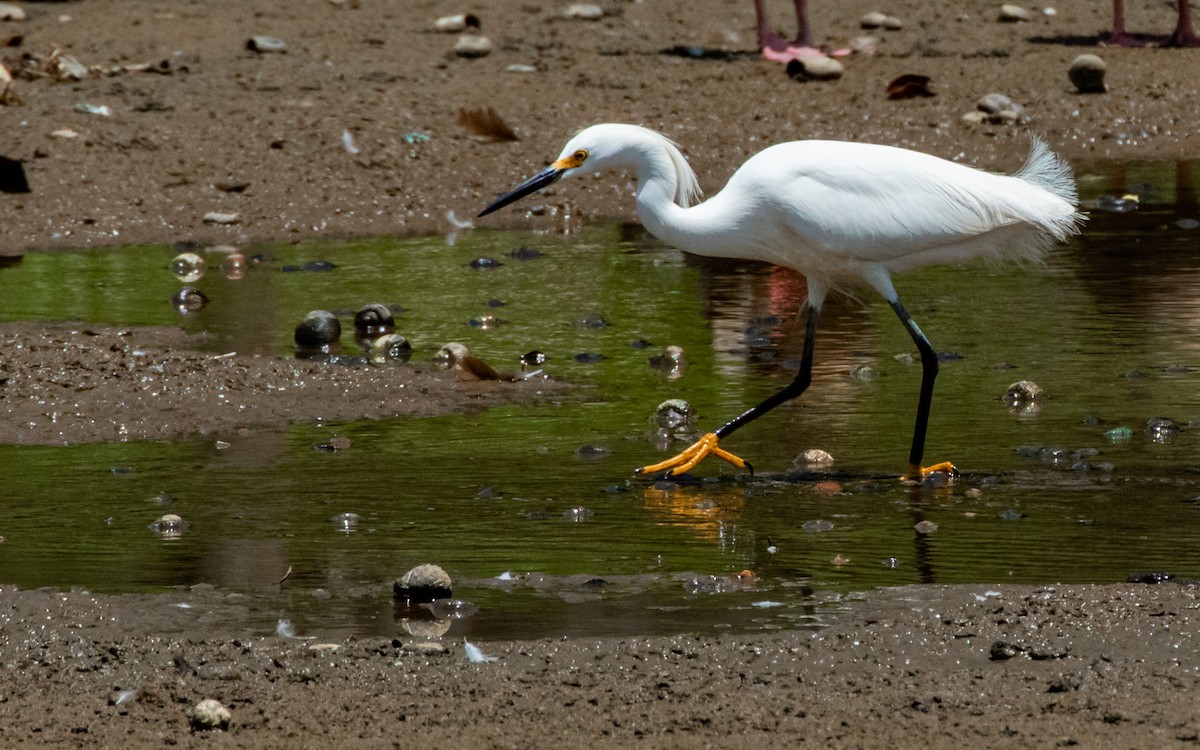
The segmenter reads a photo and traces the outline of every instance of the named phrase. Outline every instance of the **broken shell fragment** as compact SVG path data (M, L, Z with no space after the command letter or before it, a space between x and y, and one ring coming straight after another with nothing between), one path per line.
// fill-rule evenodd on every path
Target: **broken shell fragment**
M437 19L434 24L435 30L445 33L458 33L470 28L478 30L481 26L479 18L475 15L470 13L442 17Z
M54 60L54 74L61 81L78 81L82 80L88 76L88 68L71 55L62 54L57 56Z
M286 42L281 39L274 37L262 35L257 35L250 38L246 44L246 48L251 51L261 54L270 53L281 53L286 52L287 48Z

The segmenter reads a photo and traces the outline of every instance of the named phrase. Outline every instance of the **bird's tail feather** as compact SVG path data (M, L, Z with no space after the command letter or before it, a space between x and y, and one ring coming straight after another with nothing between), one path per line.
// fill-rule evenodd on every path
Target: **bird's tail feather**
M1078 206L1078 195L1072 170L1069 164L1052 151L1041 138L1033 135L1030 151L1025 163L1014 176L1044 189L1074 207ZM1079 223L1084 219L1081 214L1073 212L1070 216L1061 216L1048 227L1060 240L1077 232Z

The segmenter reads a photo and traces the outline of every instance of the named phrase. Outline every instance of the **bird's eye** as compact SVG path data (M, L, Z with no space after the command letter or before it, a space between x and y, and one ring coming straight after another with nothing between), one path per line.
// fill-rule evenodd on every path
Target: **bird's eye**
M577 164L582 164L587 158L589 154L588 150L583 149L579 149L572 155Z

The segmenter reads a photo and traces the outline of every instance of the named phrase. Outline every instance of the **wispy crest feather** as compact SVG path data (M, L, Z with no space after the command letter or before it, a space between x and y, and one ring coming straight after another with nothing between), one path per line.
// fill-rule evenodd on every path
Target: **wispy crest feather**
M687 208L703 199L703 193L695 173L675 142L664 135L651 129L644 130L655 139L659 141L669 157L674 168L676 179L676 185L675 202L683 208Z

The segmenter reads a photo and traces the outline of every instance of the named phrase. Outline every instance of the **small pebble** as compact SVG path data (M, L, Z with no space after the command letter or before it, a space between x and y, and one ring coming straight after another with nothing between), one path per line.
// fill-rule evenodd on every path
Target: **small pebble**
M362 519L360 515L352 512L338 514L330 518L330 522L334 525L337 530L347 532L353 531L358 525Z
M170 304L174 305L176 310L183 313L194 312L209 304L209 300L208 296L195 287L184 287L174 294L170 300Z
M232 716L230 711L220 702L212 699L204 699L194 706L191 713L191 723L193 728L199 730L222 729L228 729Z
M223 274L227 279L234 280L238 280L244 277L248 264L245 256L237 252L231 252L221 262L220 267Z
M536 367L544 364L547 360L545 353L537 350L533 350L522 355L520 359L521 364L526 367Z
M929 534L935 532L938 528L938 524L928 520L924 520L914 525L914 529L921 534Z
M610 324L601 316L597 315L590 315L577 320L573 325L576 328L586 330L597 330L605 328Z
M74 107L75 110L83 113L106 117L110 117L113 113L111 108L106 105L98 105L86 102L79 102Z
M1000 7L998 21L1009 23L1026 22L1033 20L1032 13L1025 8L1021 6L1013 4L1005 4Z
M240 219L238 213L234 212L229 213L223 212L214 212L207 212L202 219L203 223L207 224L226 225L230 225L238 223Z
M869 365L861 365L854 368L850 373L852 378L861 381L871 381L877 379L880 374L878 370Z
M534 248L522 246L511 251L508 255L515 260L532 260L544 257L544 253Z
M860 18L860 27L868 30L882 27L888 16L882 12L875 11L867 13Z
M659 404L656 410L655 419L656 424L661 428L673 431L690 425L695 418L695 413L690 403L682 399L669 399Z
M1070 81L1074 84L1080 93L1106 93L1108 89L1105 81L1106 65L1101 58L1093 54L1083 54L1076 57L1070 66L1068 73Z
M563 513L563 517L567 520L574 523L581 523L589 520L594 516L594 512L582 506L577 506L569 509Z
M175 514L165 514L147 527L165 537L172 538L178 538L187 530L188 524L183 518Z
M0 2L0 21L23 21L27 17L24 9L17 5L5 2Z
M61 55L57 60L55 67L55 73L60 81L80 81L87 77L89 72L88 68L71 55Z
M600 6L593 4L579 3L569 5L563 12L564 17L580 20L598 21L603 18L603 10Z
M833 464L834 460L833 456L824 450L814 448L803 451L792 462L792 467L803 468L816 468L827 467Z
M874 56L877 52L879 41L877 37L866 35L861 35L853 38L849 41L848 46L852 52L858 55L869 57Z
M684 363L685 358L683 349L676 345L669 345L659 354L650 357L648 361L652 368L662 370L670 370L678 367Z
M206 267L206 261L197 253L180 253L172 259L169 265L170 271L182 281L187 282L194 282L203 277Z
M813 80L821 81L836 80L844 74L844 66L835 59L822 55L817 56L805 57L790 61L786 67L786 73L791 78L804 81Z
M437 599L443 599L451 597L451 578L441 567L433 564L422 564L410 570L394 583L393 591L394 599L398 601L405 601L410 604L415 603L431 602Z
M467 13L438 18L434 24L435 30L445 33L458 33L470 28L478 30L481 26L479 18L475 14Z
M281 53L286 52L287 48L286 42L281 39L274 37L262 35L257 35L250 38L246 43L246 48L251 51L261 54L272 53Z
M843 489L840 483L833 481L823 481L815 483L812 487L812 492L816 495L823 497L831 497L839 495L843 493Z
M454 46L454 54L459 57L467 59L475 59L485 57L493 51L494 45L490 39L481 35L467 34L460 37Z
M425 656L443 655L449 653L449 648L445 645L441 643L430 641L423 641L419 642L411 642L405 643L402 647L402 651Z
M1031 380L1023 380L1014 383L1009 386L1003 398L1005 404L1011 407L1018 407L1040 402L1044 400L1046 395L1043 389Z
M356 332L368 334L386 333L394 329L395 323L392 311L386 305L379 303L366 304L356 312L354 318L354 325Z
M1002 94L996 93L989 93L981 98L976 104L977 110L985 114L987 121L993 124L1003 124L1022 123L1027 121L1028 117L1022 105Z
M294 333L294 341L297 346L309 348L325 347L338 341L341 335L341 327L340 322L334 314L325 310L313 310L306 314L303 320L296 327Z
M384 364L388 362L406 362L411 358L412 350L412 345L402 334L391 333L379 337L372 341L368 355L368 361L374 364Z

